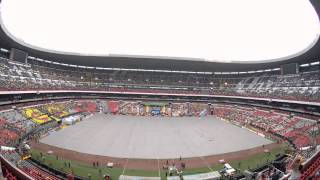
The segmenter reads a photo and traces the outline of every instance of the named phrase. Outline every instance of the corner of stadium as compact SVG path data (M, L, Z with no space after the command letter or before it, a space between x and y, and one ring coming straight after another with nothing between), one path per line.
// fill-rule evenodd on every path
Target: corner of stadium
M0 35L0 149L1 176L8 180L30 179L41 180L69 179L67 180L107 179L136 180L145 179L155 180L166 179L170 180L185 179L235 179L244 180L273 178L285 180L319 178L320 166L320 125L320 43L319 39L303 54L279 60L256 62L235 62L228 63L183 59L129 56L87 56L52 51L31 46L19 41L9 34L1 22ZM316 12L320 15L320 0L310 0Z

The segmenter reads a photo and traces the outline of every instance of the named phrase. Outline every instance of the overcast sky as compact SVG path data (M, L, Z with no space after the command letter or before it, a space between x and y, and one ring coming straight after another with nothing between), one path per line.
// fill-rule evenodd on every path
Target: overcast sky
M96 54L114 54L160 56L199 58L210 60L247 61L266 60L289 56L305 49L314 41L319 32L319 20L309 0L167 0L39 0L2 0L2 13L3 23L11 34L29 44L48 49L69 52Z

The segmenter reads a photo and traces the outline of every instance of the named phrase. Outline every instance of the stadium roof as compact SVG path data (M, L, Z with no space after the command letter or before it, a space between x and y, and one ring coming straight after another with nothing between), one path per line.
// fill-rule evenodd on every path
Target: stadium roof
M298 53L301 54L295 57L291 56L280 60L279 59L259 62L233 62L229 63L221 62L213 62L202 59L195 59L162 57L114 55L108 56L94 56L72 53L64 53L41 49L25 43L18 40L7 31L1 22L2 25L0 29L0 47L7 49L15 48L23 50L29 53L30 56L61 63L71 64L83 66L100 67L115 68L138 69L170 70L183 71L217 72L223 72L227 71L232 72L237 72L257 70L271 69L279 67L282 64L290 62L308 63L316 61L319 61L320 49L320 44L317 37L315 42L310 45L306 50ZM319 18L320 8L320 2L317 0L310 0L316 11Z

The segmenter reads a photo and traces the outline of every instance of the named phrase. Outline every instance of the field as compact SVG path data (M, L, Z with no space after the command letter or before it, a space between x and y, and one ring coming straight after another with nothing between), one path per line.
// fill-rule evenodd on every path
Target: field
M40 142L49 145L83 153L120 158L155 159L170 159L182 157L187 158L220 154L244 150L273 143L271 141L255 134L245 129L243 129L211 116L201 118L197 117L155 117L108 115L98 113L84 121L59 131L55 132L40 140Z
M222 169L222 165L218 163L220 159L224 159L240 172L246 169L250 169L255 168L273 160L276 154L283 154L287 148L285 145L273 143L269 140L261 137L245 129L233 125L213 117L198 118L194 117L180 118L139 117L125 116L115 116L100 114L96 114L84 121L56 132L42 139L40 143L32 143L32 157L37 160L54 168L67 172L72 172L79 176L86 177L90 174L93 179L100 179L105 174L109 174L114 179L118 179L119 175L148 176L158 176L165 177L165 172L161 169L168 160L169 164L176 163L178 166L182 162L186 163L187 168L184 170L184 174L191 174L208 172ZM106 162L115 162L114 168L106 168ZM99 167L94 167L92 162L99 162ZM52 154L47 154L48 151L52 151ZM270 153L265 152L266 148ZM179 160L182 155L182 161Z

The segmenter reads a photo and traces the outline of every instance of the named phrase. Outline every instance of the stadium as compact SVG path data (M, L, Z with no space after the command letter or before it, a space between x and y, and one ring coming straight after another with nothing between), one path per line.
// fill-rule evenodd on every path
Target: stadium
M2 4L8 0L0 1L0 159L1 166L0 179L15 180L51 180L66 179L71 180L108 179L132 180L189 179L214 180L223 179L256 180L278 179L287 180L320 179L320 60L320 50L319 29L315 39L307 48L285 57L259 61L234 61L228 62L168 56L120 55L92 55L58 51L31 45L12 35L4 24L2 13L6 9ZM307 1L317 15L317 26L319 27L320 0Z

